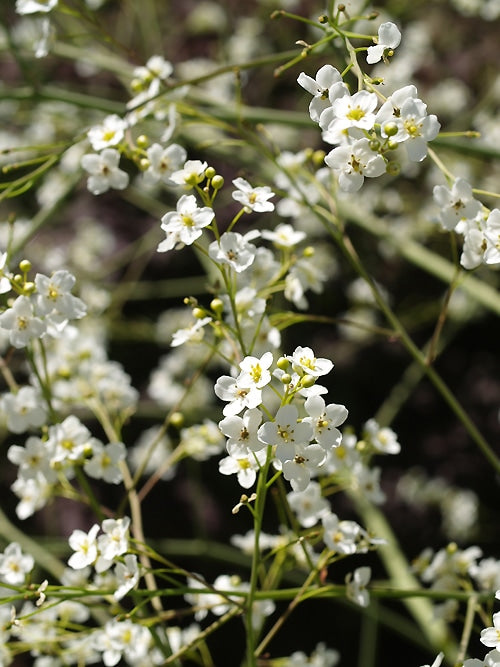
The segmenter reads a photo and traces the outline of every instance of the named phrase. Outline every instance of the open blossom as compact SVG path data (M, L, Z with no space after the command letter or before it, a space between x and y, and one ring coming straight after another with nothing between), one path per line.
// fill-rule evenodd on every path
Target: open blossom
M362 607L367 607L369 603L369 595L367 587L371 577L371 567L363 566L358 568L351 574L347 575L346 580L346 594L347 598Z
M393 50L399 46L401 39L401 33L395 24L391 22L387 22L380 25L378 32L378 36L377 45L368 47L366 60L368 64L373 64L379 62L383 57L384 61L388 55L392 55Z
M246 409L243 416L234 415L226 417L219 422L219 428L228 439L226 449L238 447L244 452L249 450L258 451L262 449L265 445L258 439L257 432L262 420L262 414L258 408Z
M108 483L117 484L121 482L123 478L119 463L124 460L126 455L126 446L121 442L113 442L105 445L96 439L91 439L92 457L85 462L84 467L86 474L96 479L102 479Z
M101 151L102 149L117 145L123 140L125 131L127 127L127 123L116 114L113 114L106 117L102 123L91 128L88 132L88 137L92 147L96 151Z
M48 315L57 322L72 319L81 319L86 313L86 307L82 300L70 293L73 288L76 281L74 276L66 270L58 270L50 277L37 273L34 281L37 289L36 296L36 302L37 312L43 315Z
M357 138L363 138L363 130L370 131L375 123L375 111L378 101L377 94L362 90L351 96L347 94L335 100L330 109L321 116L321 125L324 129L322 136L323 140L331 144L346 143L350 136ZM328 126L324 126L328 120Z
M313 121L318 122L321 114L325 109L329 107L331 102L329 98L331 88L336 84L344 85L339 71L331 65L327 64L318 69L315 80L301 71L297 80L299 84L313 96L309 106L309 110L310 116Z
M272 242L278 247L285 248L291 248L295 246L306 238L306 232L295 230L293 226L285 223L281 223L273 230L263 229L261 237Z
M99 524L94 524L91 528L88 533L78 529L73 531L68 540L70 546L74 552L67 562L70 568L77 569L81 569L93 564L96 561L98 553L97 542L97 534L99 531Z
M262 401L262 393L250 379L241 374L236 379L230 376L221 376L217 381L214 387L215 394L222 400L229 403L223 408L223 413L226 417L239 414L245 408L256 408Z
M249 239L255 238L255 234L251 231L244 236L235 232L225 232L218 241L212 242L208 249L209 255L215 262L229 265L238 273L244 271L253 263L257 249L255 245L249 243Z
M317 378L330 372L333 367L333 363L329 360L325 358L316 358L312 349L307 347L298 346L291 356L287 356L287 358L292 364L293 370L300 374L307 374Z
M496 612L498 613L493 614L492 621L493 619L493 626L482 630L481 633L480 640L485 646L494 648L500 651L500 612Z
M207 162L196 160L187 160L182 168L173 172L170 176L170 180L177 185L182 185L187 188L191 188L203 181L205 177L205 172L208 166Z
M298 411L296 407L292 405L286 405L279 408L273 421L266 422L259 428L258 435L259 439L266 444L271 445L276 445L276 455L281 462L291 460L296 456L296 445L307 445L310 441L312 437L312 429L310 425L304 422L298 422Z
M137 558L137 556L133 554L125 554L123 562L117 562L114 571L118 584L117 588L113 595L116 600L120 600L131 590L136 586L139 580L140 573Z
M268 369L271 365L273 361L273 357L272 352L265 352L260 359L252 356L245 357L240 363L241 375L241 379L249 380L252 383L258 388L261 389L271 381L271 375Z
M349 145L341 145L329 152L325 158L325 163L336 172L339 181L339 185L342 190L349 192L355 192L359 190L363 184L365 177L376 177L382 175L386 170L386 164L384 158L379 154L371 150L368 138L362 138Z
M435 201L441 208L439 217L442 224L445 229L450 230L462 231L462 227L465 221L473 220L481 209L481 203L473 197L472 188L468 182L462 178L457 178L451 189L441 185L436 185L433 190L433 196Z
M398 132L391 137L397 143L404 143L410 160L417 162L422 161L427 153L427 143L436 137L440 128L440 124L434 114L428 115L426 104L416 97L417 93L415 86L409 85L394 92L382 106L377 113L376 122L380 124L382 136L386 136L386 124L395 123Z
M40 318L35 315L33 304L29 297L21 295L17 297L12 307L0 314L0 327L8 330L10 342L15 348L22 348L27 346L33 339L42 337L46 332L46 324Z
M170 177L173 172L179 170L186 160L186 151L182 146L175 144L171 144L165 148L157 143L153 143L147 150L147 157L150 165L144 173L144 180L147 185L154 185L160 181L169 185L175 185Z
M314 432L314 437L319 444L326 450L339 446L342 439L342 434L336 427L342 424L346 419L348 415L348 411L344 405L332 404L326 405L324 400L321 396L317 395L308 397L305 403L305 408L308 413L309 417L304 418L303 421L311 424Z
M310 482L306 489L302 492L292 491L287 494L287 498L290 506L297 516L298 521L303 527L308 528L314 526L322 516L330 512L328 500L322 496L320 483L316 482Z
M397 439L397 434L391 429L387 427L380 427L375 419L369 419L364 426L364 436L377 451L384 454L399 454L401 447Z
M266 459L266 452L262 450L260 451L254 451L248 450L245 454L238 445L227 446L229 456L222 459L219 463L219 470L222 474L227 475L236 474L240 486L246 489L250 488L255 483L257 472L264 463Z
M164 252L176 247L180 247L184 245L191 245L195 240L201 236L203 228L207 227L211 223L215 216L214 210L206 206L198 208L196 199L194 195L182 195L177 203L176 211L166 213L162 218L161 228L165 231L167 238L161 242L157 248L158 252Z
M246 212L265 212L274 210L274 204L268 200L275 195L269 186L253 187L244 178L235 178L232 182L237 189L231 194L234 200L242 204Z
M95 567L97 572L100 573L108 569L111 565L115 557L124 554L128 549L130 518L126 516L118 519L105 519L102 523L103 534L98 537L98 549L99 555Z
M16 0L16 13L23 15L30 14L40 12L46 13L51 11L58 4L58 0Z
M0 580L12 585L20 585L24 584L26 575L34 568L34 558L28 554L23 554L20 545L16 542L9 543L0 557Z
M484 254L484 263L491 265L495 265L500 263L500 210L495 208L489 214L485 224L484 233L487 243L487 247Z
M323 540L328 548L333 552L347 555L356 553L357 548L357 543L361 533L361 527L356 522L347 520L339 520L336 514L330 513L322 518L322 522L324 530Z
M120 154L116 149L110 148L106 148L99 154L86 154L81 157L81 165L90 175L87 182L87 186L90 192L95 195L101 194L107 191L111 188L121 190L126 188L129 182L129 177L127 173L119 168Z
M7 426L10 431L14 433L21 433L27 430L31 427L39 427L43 425L46 419L47 413L47 409L44 401L41 396L40 391L29 385L20 388L16 393L9 393L2 395L0 402L0 409L4 414L7 422Z

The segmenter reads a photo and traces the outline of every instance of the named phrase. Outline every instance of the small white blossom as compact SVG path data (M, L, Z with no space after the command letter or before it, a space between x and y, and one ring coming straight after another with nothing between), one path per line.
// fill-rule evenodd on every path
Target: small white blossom
M314 526L321 517L329 513L329 502L322 496L320 483L312 481L303 492L292 491L287 494L287 499L292 510L296 513L298 521L305 529Z
M91 528L88 533L78 529L73 531L68 540L70 546L75 553L69 558L68 563L69 567L76 569L81 569L93 564L96 561L98 553L97 542L97 534L99 531L99 524L94 524Z
M29 385L20 388L16 393L10 393L4 394L1 398L0 405L6 419L8 429L14 433L21 433L27 430L31 427L39 427L43 425L47 416L47 408L39 390Z
M58 270L50 277L37 273L34 281L37 289L36 296L36 307L38 313L47 316L57 323L71 319L81 319L86 313L86 307L82 300L70 293L76 282L75 277L69 272L65 270Z
M0 580L15 586L22 585L25 581L26 576L33 569L35 561L31 555L23 553L20 546L16 541L8 544L4 551L0 556Z
M255 385L259 389L261 389L271 382L271 378L270 367L273 362L273 353L269 351L264 353L260 359L252 356L246 356L239 364L241 371L240 379L243 383L247 380Z
M58 0L16 0L16 13L23 15L30 14L40 12L46 13L51 11L58 4Z
M206 206L198 208L196 199L194 195L182 195L177 203L176 211L166 213L162 218L161 228L166 232L166 239L160 243L157 249L160 252L164 252L176 247L181 247L184 245L191 245L195 240L201 236L203 228L207 227L211 223L215 216L214 211L210 208Z
M176 144L172 144L166 148L154 142L147 150L147 157L150 165L144 173L144 180L147 185L153 185L161 181L168 185L175 185L170 177L173 172L179 170L186 160L186 150L181 146Z
M342 424L348 416L348 412L344 405L334 404L329 404L327 407L324 400L320 395L308 397L304 405L309 417L304 418L303 421L311 424L314 432L314 437L319 444L326 450L340 445L342 439L342 435L336 427Z
M371 568L364 566L358 568L351 574L347 575L346 580L346 594L347 598L362 607L367 607L369 603L369 594L366 588L371 578Z
M136 587L139 580L140 573L136 555L132 554L126 554L124 557L124 562L118 562L114 568L114 572L117 580L118 586L113 596L117 600L121 599L131 590Z
M324 530L323 539L327 547L333 552L347 555L356 553L357 548L357 543L361 533L361 527L356 522L346 520L340 521L335 513L331 513L326 516L322 517L322 522Z
M119 464L126 459L126 446L121 442L113 442L106 445L93 438L91 442L92 452L92 457L85 462L84 467L86 474L96 479L102 479L106 482L114 484L118 484L122 481L123 477Z
M379 62L382 58L386 60L387 56L393 55L393 50L399 46L401 39L401 33L395 24L391 22L387 22L380 25L378 32L378 36L377 45L368 47L366 60L368 64L373 64Z
M261 237L272 242L279 248L291 248L295 246L306 238L306 232L295 230L293 226L285 223L281 223L273 230L263 229Z
M22 348L27 346L33 339L42 337L46 331L46 325L40 318L35 315L33 304L29 297L21 295L17 297L12 307L0 314L0 327L8 330L10 343L16 348Z
M322 136L324 141L331 144L346 143L350 136L357 138L363 138L363 130L368 131L372 129L375 122L375 111L378 101L377 94L362 90L351 96L345 95L335 100L330 109L321 115L321 125L324 129Z
M99 556L95 566L98 573L103 572L109 568L114 558L123 554L128 550L129 529L130 521L129 516L117 519L105 519L102 523L102 530L105 533L98 538L98 544Z
M349 192L355 192L359 190L363 184L365 177L376 177L382 175L386 170L386 164L384 158L379 154L371 150L368 138L360 138L351 145L341 145L329 152L325 158L325 162L330 168L334 170L339 180L339 185L342 190Z
M496 612L498 613L493 614L492 621L493 619L493 626L482 630L481 633L480 640L485 646L494 648L500 651L500 612Z
M256 408L262 401L262 393L249 378L240 375L236 379L230 376L221 376L217 381L214 387L215 393L220 399L229 403L223 408L223 413L226 417L239 414L245 408Z
M316 358L312 349L307 347L298 346L291 356L287 356L287 358L292 364L293 370L301 375L305 374L317 377L328 374L333 369L333 363L329 360L325 358Z
M275 195L269 186L253 187L244 178L237 178L232 181L237 190L232 193L233 199L241 204L247 213L252 211L257 212L268 212L274 210L274 204L268 200Z
M378 452L386 454L399 454L401 447L397 439L396 433L391 429L387 427L380 427L378 423L373 419L369 419L364 426L364 433L365 437L369 442Z
M339 71L331 65L326 64L317 71L316 80L301 71L297 80L299 84L313 96L309 106L309 110L310 116L313 121L318 122L322 111L329 107L331 103L329 97L331 88L337 84L344 85Z
M122 190L126 188L129 182L129 177L127 173L119 168L120 154L116 149L110 148L106 148L99 154L86 154L81 157L81 165L90 175L87 182L87 186L90 192L95 195L101 194L107 191L111 188Z
M269 445L276 445L276 456L282 463L288 460L293 460L296 454L296 446L301 445L305 446L310 442L313 433L310 424L303 422L298 422L298 411L296 407L292 405L286 405L279 408L273 421L266 422L258 429L258 436L261 441Z
M252 451L260 451L265 445L258 439L257 432L262 420L262 414L257 407L252 409L248 409L244 412L242 417L235 415L226 417L219 422L219 428L228 438L226 446L227 449L231 448L238 447L243 451L251 450Z
M433 196L435 201L441 208L439 217L442 224L445 229L450 230L462 231L464 221L472 220L481 211L481 203L473 197L472 188L468 182L464 179L458 177L450 190L444 185L436 185L433 190Z
M220 236L219 240L211 243L208 249L209 255L216 263L220 263L228 265L238 273L245 271L253 262L256 254L256 246L248 242L249 234L244 236L235 232L226 232ZM255 236L250 232L250 239Z
M191 188L203 181L205 177L205 172L208 166L208 164L199 160L188 160L181 169L174 171L170 176L170 180L177 185L182 185L187 188Z
M219 462L219 473L226 475L236 474L240 486L246 489L250 488L255 483L257 472L264 463L266 459L266 454L265 450L257 451L248 450L245 454L239 445L231 445L227 447L229 455Z
M92 147L97 152L110 147L115 146L123 140L125 131L127 127L127 123L116 114L113 114L106 117L102 123L91 128L88 132L88 137Z

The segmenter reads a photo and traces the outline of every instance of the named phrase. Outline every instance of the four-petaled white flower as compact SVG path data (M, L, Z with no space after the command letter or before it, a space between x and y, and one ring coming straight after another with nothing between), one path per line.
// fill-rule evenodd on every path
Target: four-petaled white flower
M342 424L346 419L348 415L348 411L344 405L334 404L330 404L326 406L324 399L318 395L308 397L305 403L305 408L309 415L302 420L312 425L315 440L326 450L339 446L342 439L342 434L336 427Z
M175 184L185 186L185 188L191 188L203 181L205 177L205 172L208 166L207 162L196 160L187 160L182 168L173 172L170 176L170 180Z
M325 358L316 358L312 349L307 347L298 346L292 355L286 357L292 364L293 370L301 375L306 374L316 377L324 375L330 372L333 367L333 363L329 360Z
M81 165L90 175L87 182L87 187L92 194L98 195L107 191L111 188L119 190L125 189L129 182L129 177L127 173L119 168L120 154L116 149L110 148L106 148L100 153L86 154L81 157Z
M257 432L262 420L262 414L258 408L246 409L243 416L234 415L226 417L219 422L219 428L228 439L226 449L238 447L244 452L248 450L259 451L266 445L258 439Z
M261 389L271 381L271 375L269 369L273 361L273 353L269 351L264 353L260 359L253 356L247 356L240 362L241 376L240 374L241 381L248 381L254 384L257 388Z
M244 178L237 178L232 181L237 190L232 193L233 199L241 204L247 213L252 211L257 212L266 212L274 210L274 204L268 200L276 195L269 186L252 187Z
M494 648L500 651L500 612L496 612L498 613L493 614L492 621L493 619L493 626L483 629L481 632L480 640L485 646Z
M330 112L322 114L321 121L321 126L325 128L322 135L323 140L331 144L344 143L349 139L349 135L355 138L361 138L364 136L362 131L371 129L375 122L375 110L377 105L378 99L375 93L371 93L365 90L361 90L353 95L344 95L333 102ZM331 116L331 119L326 127L324 126Z
M136 586L139 580L140 573L137 558L137 556L133 554L125 554L123 562L117 562L114 571L118 585L116 590L113 595L116 600L120 600L131 590Z
M313 121L318 122L321 114L324 110L330 106L331 102L329 98L331 89L337 84L344 86L340 72L331 65L327 64L318 69L315 80L301 71L297 80L299 84L313 96L309 106L309 110L310 116Z
M92 147L96 152L117 145L123 140L125 131L127 127L127 123L116 114L113 114L106 117L100 125L93 126L88 132L87 135Z
M451 189L441 185L436 185L433 190L433 197L437 204L441 207L440 216L440 220L444 228L448 230L454 229L458 232L463 231L463 225L475 218L481 209L481 203L473 197L472 188L468 182L462 178L457 178Z
M340 189L349 192L355 192L359 190L363 184L365 177L376 177L382 175L386 169L386 164L384 158L379 154L371 150L368 138L362 138L349 145L342 145L335 148L326 155L325 162L329 167L335 171L338 176Z
M371 567L363 566L356 569L353 573L349 573L346 577L346 594L347 598L362 607L367 607L369 603L369 594L366 588L371 578Z
M250 239L255 238L255 232L250 232L244 235L234 232L225 232L218 241L212 242L208 249L210 258L217 263L229 265L238 273L245 271L253 262L257 251L256 246L249 242Z
M395 24L391 22L386 22L381 24L378 31L377 45L368 47L366 60L368 64L373 64L378 62L382 59L386 60L387 57L393 55L393 50L399 46L401 39L401 33Z
M375 449L377 451L384 454L399 454L401 447L399 442L398 442L396 433L388 427L380 427L375 419L369 419L364 425L364 436Z
M322 522L324 530L323 539L327 547L333 552L347 555L356 553L357 548L357 543L361 533L361 527L356 522L347 520L339 520L336 514L331 513L326 516L322 517Z
M227 475L236 474L240 486L246 489L250 488L255 483L257 472L264 463L266 459L266 452L262 450L260 451L254 451L248 450L245 454L239 445L228 445L227 448L229 456L225 457L219 463L219 470L221 474Z
M92 452L92 457L84 463L84 469L86 474L96 479L102 479L109 483L118 484L122 481L123 477L120 467L120 462L124 460L126 455L126 446L121 442L113 442L105 445L95 438L90 441Z
M46 332L46 326L45 322L35 315L33 304L29 297L22 295L17 297L15 301L11 307L0 314L0 327L9 331L9 339L11 344L16 348L22 348L27 346L33 339L42 337Z
M70 293L73 288L76 281L74 276L69 272L65 270L58 270L50 277L37 273L34 281L37 289L36 296L36 305L38 313L48 316L56 323L71 319L81 319L86 313L86 307L83 301Z
M306 238L306 232L295 230L293 226L285 223L281 223L273 230L263 229L261 237L272 242L278 247L283 248L291 248L295 246Z
M279 408L276 414L274 421L268 421L261 426L258 431L258 436L261 441L269 445L276 445L276 456L283 463L288 460L294 459L296 452L296 446L301 445L306 446L312 438L312 428L308 423L302 422L298 422L298 409L293 405L286 405Z
M99 536L98 541L98 550L99 554L95 566L96 571L100 573L108 569L111 565L114 558L123 554L128 550L129 530L130 518L126 516L118 519L105 519L102 523L102 529L104 534Z
M0 580L8 584L16 586L24 584L26 575L33 569L35 561L31 555L23 553L20 546L16 541L8 544L4 551L0 556Z
M81 569L93 564L96 560L98 555L97 538L97 534L99 531L99 524L94 524L91 528L88 533L78 529L73 531L68 540L70 546L75 553L69 558L68 563L69 567L76 569Z
M242 377L240 373L237 379L230 376L221 376L217 381L214 387L215 394L222 400L229 403L223 408L223 413L226 417L239 414L245 408L256 408L262 402L262 393L248 377Z
M157 143L153 143L147 150L147 154L149 166L144 173L144 180L147 185L153 185L161 181L168 185L175 185L170 177L173 172L179 170L186 160L186 151L184 147L173 143L166 148Z
M201 236L203 228L207 227L211 223L215 216L214 211L210 208L206 206L198 208L196 199L194 195L182 195L177 203L176 211L166 213L162 218L161 228L166 232L166 239L160 243L157 249L160 252L164 252L176 247L181 247L184 245L191 245L195 240Z

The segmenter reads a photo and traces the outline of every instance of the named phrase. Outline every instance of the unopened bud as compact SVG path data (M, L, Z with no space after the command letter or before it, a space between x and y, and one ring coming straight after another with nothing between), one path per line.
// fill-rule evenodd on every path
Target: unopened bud
M398 131L398 127L396 123L394 122L389 122L385 124L383 129L386 135L390 137L390 136L394 136L396 135Z
M397 176L400 172L400 167L399 163L395 162L389 162L386 167L386 171L389 175L393 176Z
M177 411L172 413L169 423L176 428L180 428L183 426L184 422L184 417L182 413Z
M137 136L136 142L137 146L141 148L147 148L149 145L149 139L146 135L142 134L138 137Z
M215 298L211 301L210 306L210 308L218 315L219 315L223 312L224 306L224 305L223 301L219 298Z
M219 190L223 187L224 183L224 178L220 175L216 174L212 177L211 181L211 185L215 190Z
M24 259L20 261L19 266L20 270L24 273L28 273L31 270L32 266L30 261L26 259Z
M213 179L216 174L216 172L214 168L212 167L208 167L205 171L205 177L208 179Z
M280 379L283 384L286 385L290 384L292 380L292 378L290 374L286 373L284 373L281 377Z
M303 387L307 388L312 387L315 383L316 379L312 376L308 374L305 374L301 379L301 383Z
M192 312L194 317L197 319L201 319L206 316L204 315L206 314L204 310L202 308L196 307L195 307Z
M277 361L277 367L282 370L286 370L288 368L289 362L287 358L282 356Z

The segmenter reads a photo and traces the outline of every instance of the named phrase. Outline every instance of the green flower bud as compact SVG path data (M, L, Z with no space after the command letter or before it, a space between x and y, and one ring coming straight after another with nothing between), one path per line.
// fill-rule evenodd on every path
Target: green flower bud
M210 306L210 307L219 317L223 311L224 307L223 301L219 298L215 298L211 301Z
M192 312L194 317L197 319L201 319L205 317L206 313L205 312L202 308L196 307L194 307Z
M386 171L389 175L396 176L400 173L400 167L399 163L395 162L389 162L386 167Z
M223 187L224 183L224 178L220 175L217 174L213 176L211 180L211 184L214 189L215 190L219 190Z
M136 142L137 146L141 148L146 148L150 145L149 139L146 135L142 134L138 137L137 136Z
M398 127L396 123L394 122L389 122L385 124L383 129L385 134L390 137L396 135L398 131Z
M177 412L173 412L170 418L170 424L176 428L180 428L183 426L184 422L184 416L181 412L175 411Z
M287 373L284 373L281 378L281 382L285 385L291 384L290 383L292 379L291 375Z
M19 266L20 270L24 273L28 273L31 269L32 265L30 261L26 259L24 259L20 261Z
M306 388L312 387L315 383L316 379L312 376L308 374L305 374L301 379L301 385Z
M280 357L277 362L277 367L280 369L284 371L285 370L288 368L289 362L287 358L285 357Z
M214 168L212 167L208 167L205 171L205 177L208 179L213 179L216 174L216 172Z

